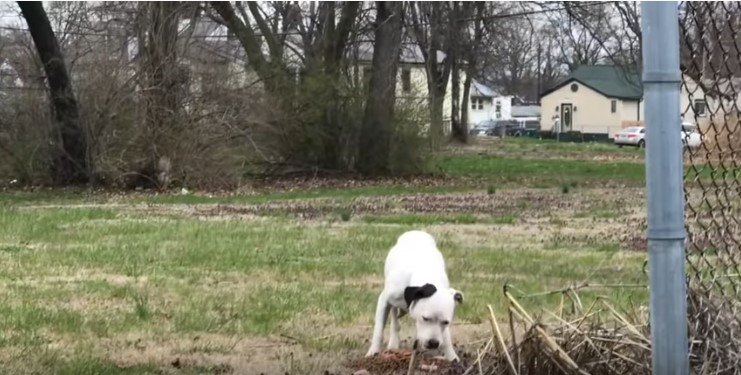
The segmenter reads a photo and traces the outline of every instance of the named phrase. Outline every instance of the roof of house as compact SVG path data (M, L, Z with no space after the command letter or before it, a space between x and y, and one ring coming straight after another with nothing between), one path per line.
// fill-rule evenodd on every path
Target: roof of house
M540 116L540 106L534 105L525 105L521 106L511 106L511 117L536 117Z
M472 82L470 96L481 97L495 97L500 96L495 90L473 79Z
M578 82L608 97L631 100L640 100L643 95L642 86L639 73L634 70L629 68L609 65L593 65L591 66L580 66L565 79L549 90L542 93L541 97L547 95L556 90L574 81Z

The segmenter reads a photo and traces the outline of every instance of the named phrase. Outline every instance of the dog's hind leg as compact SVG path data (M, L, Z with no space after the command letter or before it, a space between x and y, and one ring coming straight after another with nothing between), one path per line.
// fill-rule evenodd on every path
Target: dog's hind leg
M401 313L400 309L396 307L391 307L391 326L390 337L388 345L388 350L395 350L399 348L400 340L399 333L400 335L400 325L399 320Z
M375 317L374 330L370 348L366 356L371 356L376 354L381 350L383 338L383 332L391 307L387 300L385 292L383 292L379 295Z

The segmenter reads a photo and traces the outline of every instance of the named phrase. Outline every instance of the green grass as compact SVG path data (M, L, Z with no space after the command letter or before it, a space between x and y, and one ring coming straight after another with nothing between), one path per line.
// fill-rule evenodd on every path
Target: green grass
M247 224L240 221L208 222L186 217L170 217L148 220L145 216L92 208L58 209L2 209L0 219L0 236L11 251L0 252L0 278L7 286L1 299L0 330L23 333L15 341L34 347L33 337L49 335L94 343L97 337L114 337L132 332L151 332L165 336L207 332L225 335L267 336L281 334L298 337L309 330L306 340L327 330L334 332L342 327L369 323L380 286L382 263L387 250L401 232L423 225L515 224L517 213L494 217L478 217L471 215L390 215L365 217L362 221L343 225L319 224L304 227L290 220L275 218ZM639 270L643 255L617 256L616 245L561 240L560 245L532 243L530 238L515 237L494 231L474 243L439 232L440 246L447 255L453 285L467 294L458 314L460 321L483 323L486 304L492 303L501 315L505 306L500 294L502 284L510 281L521 291L534 292L586 279L600 283L642 282ZM552 296L526 300L529 307L545 305L556 301ZM70 307L67 302L72 296L91 306L87 309ZM116 275L125 286L117 286L104 275ZM357 338L340 337L355 347L362 346ZM313 347L332 347L331 343L308 343ZM48 278L67 281L40 282ZM145 286L139 286L139 279L147 280Z
M253 342L275 344L277 349L264 349L269 360L299 366L301 359L282 357L285 336L297 345L290 353L305 351L313 355L360 354L366 347L378 294L382 287L383 260L398 236L406 230L422 228L434 234L446 258L452 285L465 293L465 301L456 313L456 322L481 326L476 332L488 332L486 304L491 304L499 316L507 316L501 287L508 282L519 297L587 280L603 284L639 284L647 282L641 270L646 254L624 251L618 240L603 233L625 214L613 208L618 197L588 194L594 182L641 184L643 171L640 163L569 160L530 160L490 156L462 155L442 158L442 169L457 182L439 187L385 186L344 189L321 189L211 198L201 195L140 195L114 198L82 192L66 192L61 195L11 192L0 194L0 353L11 361L0 363L0 373L121 374L161 373L163 368L171 369L172 358L241 358L248 350L236 343ZM147 213L139 203L184 204L218 203L253 204L283 200L309 200L321 198L350 202L359 197L386 196L424 192L432 194L470 191L487 192L497 215L468 212L381 212L357 214L344 207L308 221L285 215L210 220L175 212ZM586 303L600 295L610 296L619 308L646 301L645 289L586 290L580 295ZM570 188L569 195L556 189L538 190L525 206L511 203L512 186ZM551 308L559 301L557 294L521 298L527 309ZM217 373L225 369L217 364L189 362L179 373ZM159 348L173 355L152 362L144 354L150 348ZM87 206L78 204L118 202L117 206ZM123 359L115 355L132 351L137 354ZM547 145L558 153L562 145Z
M441 163L443 170L450 175L471 176L476 176L503 184L513 184L537 187L553 187L578 181L582 184L593 184L607 182L628 184L634 186L639 186L645 183L645 168L643 164L632 162L607 162L584 160L545 159L535 160L494 156L466 155L444 157Z
M509 138L504 142L497 143L492 148L507 154L515 154L519 153L528 154L547 152L559 156L568 153L578 152L583 155L608 155L634 157L643 157L643 150L632 147L626 147L620 148L609 142L586 142L582 143L558 142L555 140L540 140L528 137L517 137L515 138Z

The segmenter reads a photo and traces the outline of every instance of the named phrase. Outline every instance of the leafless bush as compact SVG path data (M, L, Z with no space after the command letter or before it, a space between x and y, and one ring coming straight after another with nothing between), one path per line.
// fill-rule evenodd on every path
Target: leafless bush
M44 126L49 120L49 111L43 110L49 107L49 103L45 98L42 91L34 90L19 91L15 96L0 96L0 157L3 161L0 165L0 186L4 185L13 180L19 184L39 184L49 182L49 158L50 136L48 127Z

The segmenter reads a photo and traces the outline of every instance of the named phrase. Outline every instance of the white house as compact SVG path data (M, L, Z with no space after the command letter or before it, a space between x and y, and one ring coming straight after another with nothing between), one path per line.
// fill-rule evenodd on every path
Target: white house
M396 95L399 100L415 101L421 105L428 105L427 101L429 97L427 83L427 76L423 56L417 44L407 44L403 47L400 59L400 66L397 81ZM513 96L502 95L493 89L473 79L469 92L468 109L468 124L470 128L483 121L513 118ZM361 45L355 53L358 63L361 67L361 76L365 78L370 72L370 65L372 60L373 46L369 43ZM443 108L443 121L449 128L452 103L452 80L448 80ZM463 103L462 97L463 93L463 83L465 79L465 73L461 71L460 82L461 86L459 103ZM438 62L442 63L445 56L444 52L438 51L437 56Z
M512 119L512 96L504 96L499 94L494 90L474 80L472 80L469 96L469 110L468 114L469 122L469 127L484 121L503 119Z

